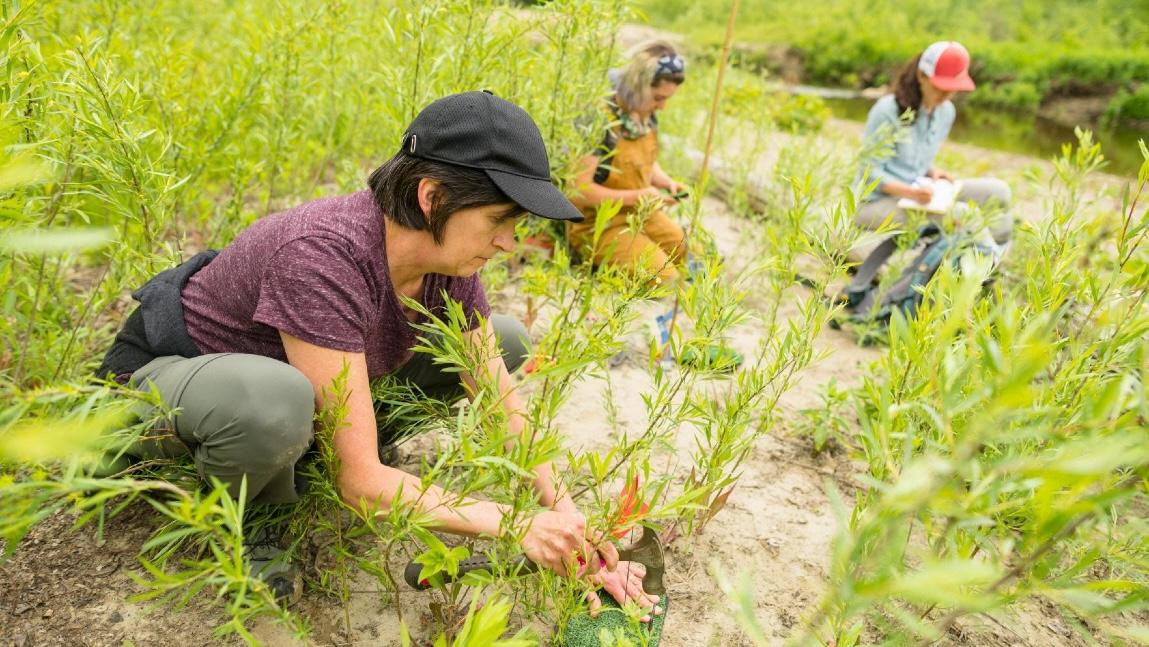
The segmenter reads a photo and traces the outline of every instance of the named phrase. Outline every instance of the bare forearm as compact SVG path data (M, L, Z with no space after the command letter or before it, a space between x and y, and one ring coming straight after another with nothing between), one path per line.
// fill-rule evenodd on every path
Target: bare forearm
M603 203L610 200L619 201L624 207L632 207L636 205L646 196L650 196L653 189L649 187L642 189L615 189L607 187L594 181L595 174L601 161L597 156L587 156L582 161L582 168L574 183L576 191L570 197L571 202L580 209L596 208Z
M581 208L594 208L605 202L613 200L619 202L626 207L632 207L638 204L647 192L641 189L614 189L592 182L587 184L578 186L578 192L570 197L572 203Z
M914 188L908 184L897 180L887 180L880 187L882 192L894 196L904 198L914 198Z
M559 490L560 486L555 484L553 465L549 460L538 465L534 468L535 478L532 484L538 495L541 504L555 510L570 512L577 511L568 494ZM526 417L519 408L509 413L509 426L510 436L517 439L522 443L531 443L531 435L527 427ZM515 407L520 407L516 393L512 392L508 394L511 401L510 406Z
M657 163L655 163L652 170L651 183L654 187L667 189L672 191L677 187L677 183L666 173L661 168Z
M470 333L470 342L487 348L487 355L491 358L482 371L484 379L494 382L499 393L499 402L507 418L507 449L513 450L516 443L523 447L525 455L535 454L531 445L535 440L529 427L525 404L519 394L516 386L497 350L494 332L488 321L485 326ZM532 483L541 504L561 512L576 512L573 502L567 494L558 491L555 485L551 461L544 461L534 467L535 478ZM465 372L461 377L474 393L479 389L475 374Z
M363 474L361 469L355 474L340 475L341 494L346 502L357 510L365 509L368 513L385 514L396 505L410 506L432 519L431 526L436 529L455 534L470 536L498 536L507 509L498 504L453 494L433 484L424 489L419 478L396 469L380 465L368 474Z
M577 511L572 499L567 491L561 489L561 484L555 483L552 463L548 461L537 466L535 470L536 477L533 483L541 504L558 511L570 512Z
M577 512L570 495L559 490L560 485L555 484L553 465L550 461L545 461L534 468L535 478L532 484L538 495L541 504L557 511L570 512ZM506 395L510 403L504 402L513 409L509 413L509 425L510 437L519 439L520 443L531 443L531 435L528 429L525 415L522 411L517 395L513 390Z

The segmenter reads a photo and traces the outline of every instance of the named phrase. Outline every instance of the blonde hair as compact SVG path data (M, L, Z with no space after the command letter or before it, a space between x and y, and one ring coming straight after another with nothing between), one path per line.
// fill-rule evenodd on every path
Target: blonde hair
M678 53L672 45L662 40L643 42L628 51L629 64L621 70L617 85L616 94L621 107L628 110L647 104L652 99L654 86L663 81L667 81L679 85L685 81L685 71L666 72L660 73L660 59L679 57Z

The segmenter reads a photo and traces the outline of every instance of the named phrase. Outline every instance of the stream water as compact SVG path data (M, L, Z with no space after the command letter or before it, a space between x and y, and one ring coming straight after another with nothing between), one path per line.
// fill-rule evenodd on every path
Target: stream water
M1062 143L1077 142L1072 128L1046 119L965 105L958 108L957 118L949 140L981 147L1012 152L1047 159L1060 155ZM1101 144L1102 151L1108 161L1103 170L1113 174L1135 177L1143 159L1137 143L1138 139L1144 139L1149 146L1149 131L1126 127L1103 129L1094 126L1094 139ZM864 122L873 100L861 98L837 98L824 96L835 117Z

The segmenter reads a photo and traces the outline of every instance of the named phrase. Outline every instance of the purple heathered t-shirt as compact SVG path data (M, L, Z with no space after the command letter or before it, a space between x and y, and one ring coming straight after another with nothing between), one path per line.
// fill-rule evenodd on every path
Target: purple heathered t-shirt
M256 354L287 361L279 330L320 347L365 354L369 375L373 378L396 370L410 358L418 336L405 315L392 285L387 264L382 214L369 191L312 201L288 211L263 218L246 229L208 265L193 276L182 292L185 323L190 337L203 353L231 352ZM476 312L487 318L491 311L477 274L466 278L431 274L425 275L421 303L438 316L443 316L443 291L462 305L473 326Z

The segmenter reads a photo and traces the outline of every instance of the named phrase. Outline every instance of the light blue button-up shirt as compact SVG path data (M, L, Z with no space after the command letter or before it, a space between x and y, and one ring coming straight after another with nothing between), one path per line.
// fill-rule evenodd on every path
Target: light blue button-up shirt
M883 197L882 188L886 181L895 180L910 184L927 174L941 145L949 134L957 112L952 102L946 101L931 112L919 109L913 122L908 124L900 123L897 103L893 94L878 99L869 112L863 135L863 155L860 173L855 185L861 188L864 175L868 169L869 177L868 182L878 181L877 190L864 198L867 202Z

